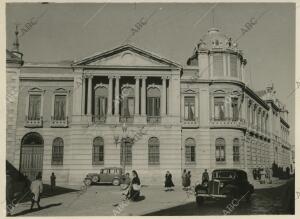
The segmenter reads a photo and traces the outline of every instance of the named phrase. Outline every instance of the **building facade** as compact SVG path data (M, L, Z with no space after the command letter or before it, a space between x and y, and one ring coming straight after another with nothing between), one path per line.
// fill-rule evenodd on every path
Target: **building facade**
M143 183L160 184L164 181L164 174L168 169L173 175L174 181L179 185L182 169L191 170L193 181L199 180L204 169L212 170L221 167L241 168L251 173L253 168L264 167L271 167L273 162L284 168L290 165L289 125L287 119L287 111L274 95L274 88L271 86L262 91L255 92L246 85L244 67L247 62L238 46L214 27L199 41L185 67L179 64L155 54L127 44L77 61L52 64L40 63L23 63L22 56L18 49L18 42L12 51L7 51L7 160L21 172L32 179L38 172L42 172L45 182L49 181L50 173L55 172L59 184L79 184L88 172L98 172L101 167L124 167L126 171L137 170Z

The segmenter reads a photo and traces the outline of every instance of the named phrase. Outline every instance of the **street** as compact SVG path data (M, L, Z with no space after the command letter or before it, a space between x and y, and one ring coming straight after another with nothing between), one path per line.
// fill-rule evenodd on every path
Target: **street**
M264 188L256 189L249 204L245 200L241 200L239 204L228 210L228 203L224 201L206 201L203 206L199 207L196 205L194 196L185 192L180 188L176 188L174 192L165 192L161 186L148 186L142 187L142 196L140 200L136 202L123 202L121 198L121 191L119 187L108 185L96 185L90 186L87 190L77 191L73 191L58 195L42 198L41 203L42 209L30 211L30 202L20 203L13 211L12 216L99 216L104 215L108 216L119 215L193 215L217 215L230 214L234 215L269 214L288 214L293 210L289 209L291 197L294 193L293 188L293 181L291 180L286 183L286 181L271 185L275 188Z

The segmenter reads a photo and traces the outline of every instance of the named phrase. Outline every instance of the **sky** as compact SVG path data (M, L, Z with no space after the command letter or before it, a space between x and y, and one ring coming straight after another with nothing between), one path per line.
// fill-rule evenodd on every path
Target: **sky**
M24 60L28 62L57 62L65 60L76 60L115 48L123 44L127 39L130 44L162 56L178 63L184 66L191 55L194 47L199 40L210 28L215 27L219 28L221 32L237 40L239 46L247 60L246 71L246 79L250 87L255 90L262 90L268 85L273 83L279 99L286 105L289 112L289 119L291 135L290 140L294 145L295 105L295 96L293 92L295 88L295 5L291 3L161 3L102 3L58 4L52 3L48 4L32 3L8 3L6 7L6 26L7 48L11 50L14 39L15 24L19 24L20 36L20 50L24 55ZM137 23L147 21L133 36L131 31ZM255 19L257 22L242 35L242 31L246 29L247 24Z

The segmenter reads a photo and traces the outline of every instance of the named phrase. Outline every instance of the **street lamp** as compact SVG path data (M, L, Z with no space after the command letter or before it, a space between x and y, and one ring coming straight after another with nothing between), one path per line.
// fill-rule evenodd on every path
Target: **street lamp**
M127 128L126 123L123 123L122 128L122 133L121 137L117 135L114 136L114 140L116 144L116 147L118 143L121 143L122 151L122 158L123 162L122 163L123 169L123 173L125 173L126 162L125 147L125 143L127 136Z

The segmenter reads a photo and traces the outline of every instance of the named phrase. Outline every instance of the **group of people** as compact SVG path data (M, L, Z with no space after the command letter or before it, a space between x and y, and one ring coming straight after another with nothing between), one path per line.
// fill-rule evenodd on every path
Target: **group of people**
M188 189L189 187L190 189L191 181L191 171L187 171L186 169L183 170L182 179L182 185L184 190Z

